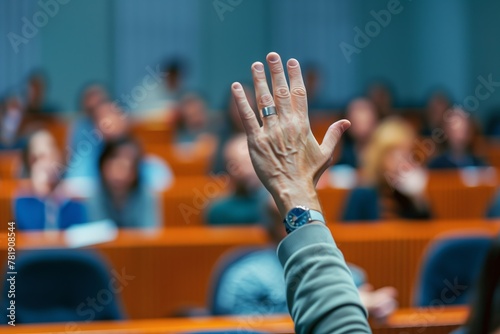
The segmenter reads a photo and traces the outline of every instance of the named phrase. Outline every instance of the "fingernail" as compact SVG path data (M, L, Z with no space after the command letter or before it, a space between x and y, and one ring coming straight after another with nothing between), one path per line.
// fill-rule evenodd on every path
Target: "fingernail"
M273 63L278 61L279 59L278 55L275 53L271 53L268 58L269 61Z
M258 72L262 72L264 69L263 64L259 63L257 63L254 65L254 69Z
M233 83L232 87L234 90L238 90L242 89L242 88L241 84L236 82L237 83Z
M297 60L292 58L293 59L290 59L288 63L289 67L294 68L298 66L298 62Z

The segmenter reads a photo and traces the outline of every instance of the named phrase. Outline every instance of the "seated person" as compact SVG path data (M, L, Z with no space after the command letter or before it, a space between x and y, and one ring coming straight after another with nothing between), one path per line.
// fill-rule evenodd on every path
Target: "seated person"
M430 97L428 101L425 109L423 129L422 127L421 132L422 136L432 136L434 131L442 129L445 116L445 112L450 109L451 103L449 99L445 93L437 91Z
M61 154L56 146L54 138L46 130L39 130L30 136L23 154L25 174L29 179L29 187L20 190L14 201L15 218L20 230L63 229L73 225L87 222L87 215L84 205L72 197L61 180L64 172L64 167Z
M412 152L416 136L415 131L407 122L397 117L389 117L382 122L375 131L362 157L361 182L349 195L343 215L343 221L394 219L400 218L409 219L426 219L430 217L428 206L424 193L426 182L426 174L412 157Z
M218 315L226 314L231 315L288 313L283 269L276 254L276 246L286 235L282 218L272 198L268 196L266 203L260 207L264 214L263 221L272 243L269 248L251 251L229 265L223 272L217 285L215 298L216 310L211 310ZM385 287L374 291L365 281L364 271L355 266L348 264L354 283L358 288L362 302L371 316L380 319L385 318L397 308L395 297L397 293L393 287Z
M448 114L443 122L443 129L446 136L443 153L437 156L430 161L428 165L428 169L457 169L467 167L484 167L488 164L477 155L474 149L474 141L477 134L469 115L465 114L463 110L456 108L447 112Z
M260 201L265 194L262 185L254 171L250 158L245 135L240 134L229 141L225 147L224 154L231 185L231 192L228 196L216 200L211 203L205 213L206 222L211 225L236 225L257 223L260 219L259 210Z
M74 126L69 145L69 157L67 178L84 178L87 183L90 180L96 181L99 175L98 164L99 157L107 141L123 136L128 132L128 121L121 109L113 103L107 101L107 95L100 88L92 87L84 93L83 103L83 107L86 112L86 116L78 121Z
M213 156L217 142L216 138L209 131L209 127L207 108L204 100L195 94L186 94L181 100L178 107L174 122L176 129L175 141L177 154L181 157L188 158L201 155L205 156L209 159Z
M119 228L138 228L155 227L160 226L159 209L156 197L152 190L143 183L139 173L139 167L142 160L142 151L138 143L130 137L123 137L106 142L99 159L100 181L93 194L88 198L87 207L91 221L109 219L115 222Z
M359 168L358 158L362 153L378 123L378 118L377 111L374 105L369 99L359 98L352 101L347 108L346 118L351 121L352 125L347 131L342 143L340 157L336 164L337 165L347 165L353 168Z
M6 101L0 104L0 149L18 149L23 146L22 139L21 127L23 120L23 110L20 99L14 96L6 98Z

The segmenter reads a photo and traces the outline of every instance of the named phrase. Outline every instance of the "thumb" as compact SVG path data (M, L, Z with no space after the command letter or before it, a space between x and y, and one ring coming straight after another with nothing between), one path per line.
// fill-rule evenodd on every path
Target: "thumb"
M323 154L329 157L333 155L333 152L342 135L351 125L350 121L343 119L336 122L329 127L323 139L322 143L320 147Z

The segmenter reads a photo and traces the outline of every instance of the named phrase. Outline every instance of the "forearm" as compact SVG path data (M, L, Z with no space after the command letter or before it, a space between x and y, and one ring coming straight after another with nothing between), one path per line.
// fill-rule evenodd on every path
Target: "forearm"
M313 223L298 229L283 240L278 249L278 255L285 270L285 276L287 288L287 300L290 312L295 323L297 333L371 333L366 318L366 313L363 307L349 270L340 251L336 246L330 232L323 224Z

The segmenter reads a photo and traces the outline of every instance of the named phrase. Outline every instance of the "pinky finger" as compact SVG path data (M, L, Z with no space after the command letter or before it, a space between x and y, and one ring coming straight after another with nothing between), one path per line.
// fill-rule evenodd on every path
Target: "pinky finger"
M246 132L247 136L255 135L260 130L260 126L256 117L256 113L252 109L248 101L245 93L240 83L237 82L232 84L231 88L233 96L237 106L239 114Z

